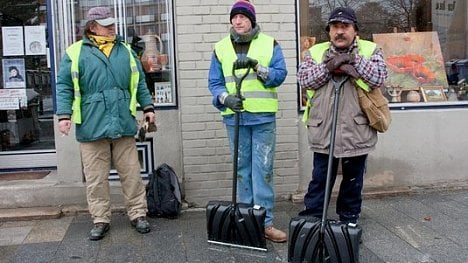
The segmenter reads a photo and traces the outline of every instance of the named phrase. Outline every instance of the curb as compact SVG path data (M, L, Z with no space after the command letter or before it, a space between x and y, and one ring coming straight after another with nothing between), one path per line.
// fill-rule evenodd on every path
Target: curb
M68 206L48 207L13 208L6 208L0 209L0 222L13 221L21 221L45 219L56 219L65 216L71 216L81 214L90 214L86 205L66 205ZM467 184L455 186L451 185L424 187L413 187L393 189L386 191L366 191L363 193L363 197L368 198L380 198L390 196L395 196L419 194L434 192L445 192L462 191L468 189ZM190 207L190 205L184 201L182 204L181 212L190 212L203 211L205 207ZM303 197L305 193L294 193L289 200L293 203L299 203L303 202ZM126 207L123 205L116 205L111 207L112 212L126 212ZM332 198L336 197L332 193Z
M83 214L89 214L89 211L87 205L66 205L68 206L48 207L41 207L19 208L8 208L0 209L0 222L17 221L39 220L50 219L55 219L59 218L63 216L71 216ZM126 212L126 207L123 205L116 205L111 207L111 213ZM183 202L181 212L197 211L197 208L189 208L187 203Z
M4 209L0 209L0 222L13 221L24 221L28 220L49 219L54 219L62 217L62 212L60 208L56 207L34 207L32 208L24 208Z

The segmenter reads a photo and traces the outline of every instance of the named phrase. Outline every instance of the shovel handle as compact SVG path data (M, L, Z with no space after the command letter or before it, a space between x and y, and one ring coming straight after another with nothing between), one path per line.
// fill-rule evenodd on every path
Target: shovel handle
M334 84L335 93L334 98L332 117L332 123L330 133L330 141L328 159L327 173L326 178L325 195L324 199L322 216L320 230L320 234L322 238L325 232L325 227L327 218L328 208L331 192L331 182L333 161L333 157L335 145L335 141L336 131L339 109L339 104L340 100L339 98L340 94L340 90L343 86L345 82L349 79L349 75L337 74L332 74L332 80Z
M236 62L233 62L232 73L234 79L236 84L236 94L239 98L241 94L240 92L241 90L241 84L242 82L247 76L250 72L251 68L250 66L247 67L247 71L243 74L241 75L237 75L235 71L238 69L243 69L241 68L236 67Z
M240 113L236 111L235 116L234 141L233 162L233 176L232 199L232 206L236 207L237 203L237 177L238 167L239 137L240 115ZM236 68L236 64L234 61L233 65L232 74L236 84L236 96L240 98L241 96L241 83L247 76L250 72L251 68L252 67L248 66L246 72L242 75L236 75L235 71L240 68Z

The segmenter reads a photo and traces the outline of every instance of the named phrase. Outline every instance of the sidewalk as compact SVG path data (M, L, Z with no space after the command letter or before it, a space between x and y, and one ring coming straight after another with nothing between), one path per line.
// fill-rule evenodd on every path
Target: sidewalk
M175 220L149 218L153 231L143 236L132 229L127 218L123 212L119 211L114 212L110 233L101 241L88 241L88 233L92 226L89 214L79 214L50 219L0 222L0 262L145 262L163 262L167 263L188 262L287 262L287 243L279 244L268 242L268 253L215 245L207 244L205 213L204 209L190 209L183 212L180 218ZM363 228L363 242L360 248L360 262L378 263L385 262L468 262L468 190L445 192L430 192L423 194L396 196L389 196L381 198L365 198L360 223ZM301 210L302 205L288 202L278 202L275 214L276 227L286 230L291 217ZM334 206L329 211L334 218ZM0 220L3 213L0 209Z

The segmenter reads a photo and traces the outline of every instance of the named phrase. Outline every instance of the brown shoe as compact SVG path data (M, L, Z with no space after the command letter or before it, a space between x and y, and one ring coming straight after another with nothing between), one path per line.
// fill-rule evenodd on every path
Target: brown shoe
M282 243L287 241L287 237L286 233L282 231L271 226L266 228L265 229L265 238L272 241L273 242Z

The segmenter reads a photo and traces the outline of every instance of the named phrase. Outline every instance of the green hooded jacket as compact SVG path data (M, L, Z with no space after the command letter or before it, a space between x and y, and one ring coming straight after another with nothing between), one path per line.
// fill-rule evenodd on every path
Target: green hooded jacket
M137 131L137 122L129 108L131 97L129 89L131 74L129 51L125 46L121 37L117 36L115 44L108 58L87 38L83 36L83 44L79 58L79 81L81 96L81 124L76 124L76 139L81 142L88 142L106 138L114 139L126 136L134 136ZM71 117L74 93L71 71L71 59L66 53L62 58L57 78L56 94L57 98L57 105L56 114L59 118ZM136 62L140 73L136 97L137 101L144 109L153 107L153 102L145 81L145 75L139 62ZM132 53L136 59L136 54Z

